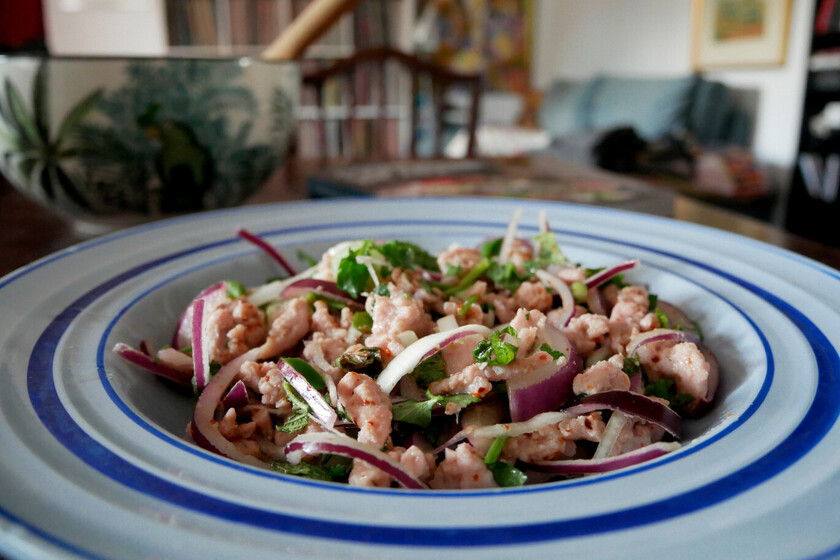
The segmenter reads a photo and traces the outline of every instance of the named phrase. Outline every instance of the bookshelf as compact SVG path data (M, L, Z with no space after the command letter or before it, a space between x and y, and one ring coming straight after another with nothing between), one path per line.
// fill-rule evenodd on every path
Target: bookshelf
M840 213L840 108L840 0L817 0L815 7L808 70L803 108L797 164L793 174L787 205L786 228L797 234L840 247L840 238L834 225Z
M202 56L258 55L308 4L309 0L166 0L166 16L171 55ZM347 93L337 84L326 94L324 114L327 122L329 157L338 158L365 153L375 119L384 119L396 153L409 143L408 109L410 85L405 78L395 73L396 68L387 68L389 85L385 95L389 101L383 115L379 112L377 92L367 84L374 83L362 77L352 93L356 100L356 110L351 116L346 101ZM412 34L417 7L416 0L366 0L346 15L317 42L308 48L301 63L302 70L314 70L336 59L350 56L356 51L376 46L389 45L408 52L413 51ZM302 91L301 104L297 111L298 129L296 151L300 158L320 157L316 120L321 112L311 92ZM346 135L350 120L363 123L355 126L350 138Z

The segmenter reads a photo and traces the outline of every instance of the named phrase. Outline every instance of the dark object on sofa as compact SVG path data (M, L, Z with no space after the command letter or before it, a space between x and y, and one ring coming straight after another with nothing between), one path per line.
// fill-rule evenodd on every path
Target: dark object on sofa
M595 164L601 168L612 171L629 173L637 170L639 161L646 149L647 144L635 131L632 127L620 127L605 133L593 148L593 156Z

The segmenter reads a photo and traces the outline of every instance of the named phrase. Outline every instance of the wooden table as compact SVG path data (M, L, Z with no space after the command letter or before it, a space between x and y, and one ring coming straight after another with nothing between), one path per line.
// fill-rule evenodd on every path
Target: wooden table
M0 277L51 253L93 237L95 233L81 229L70 219L45 208L16 191L0 177ZM672 209L671 216L677 219L726 230L785 248L840 270L840 250L790 234L780 228L680 195L668 194ZM306 197L303 180L308 172L305 166L301 169L288 169L277 173L265 188L246 203L251 204L302 199Z

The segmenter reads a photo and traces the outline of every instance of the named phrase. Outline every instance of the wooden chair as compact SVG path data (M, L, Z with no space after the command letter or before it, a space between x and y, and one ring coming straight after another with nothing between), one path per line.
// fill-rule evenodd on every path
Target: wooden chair
M434 115L432 130L433 144L432 157L443 158L443 135L446 117L455 111L447 100L447 92L454 87L466 88L469 98L465 127L468 134L467 158L476 156L476 133L482 82L479 74L462 74L407 53L388 47L379 47L357 52L353 56L336 61L326 68L304 72L302 77L303 93L314 91L314 101L318 108L316 119L317 141L321 157L326 158L328 151L328 120L331 127L330 133L334 142L337 132L344 139L343 150L344 159L360 159L357 148L360 128L372 132L369 142L369 152L363 156L369 159L388 159L394 157L394 122L405 122L404 111L408 111L409 154L411 158L418 158L418 131L422 125L418 113L418 100L421 95L423 85L429 86L431 105ZM393 86L401 79L405 81L405 69L410 77L410 98L403 95L401 99L389 99L394 90L406 89ZM387 70L389 63L391 68L404 68L400 75Z

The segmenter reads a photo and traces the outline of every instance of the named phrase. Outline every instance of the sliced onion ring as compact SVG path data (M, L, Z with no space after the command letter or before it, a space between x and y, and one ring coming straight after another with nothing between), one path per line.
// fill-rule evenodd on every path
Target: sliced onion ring
M222 400L222 403L225 409L232 408L240 408L248 403L248 396L246 386L242 380L238 380L231 388Z
M205 333L207 321L205 319L205 301L202 299L198 299L193 306L192 329L192 352L194 376L196 389L200 392L205 388L210 379L210 355L209 344L205 344L206 340Z
M583 360L564 334L549 323L539 333L538 339L546 343L554 349L563 352L566 358L562 365L557 365L556 360L527 374L508 379L507 385L511 418L514 422L524 421L540 413L555 410L567 402L572 393L573 378L582 370Z
M626 261L610 266L599 272L587 278L584 282L587 288L593 288L599 286L618 274L625 271L636 267L641 262L637 259Z
M190 386L192 378L192 372L183 372L171 367L156 361L150 356L123 343L117 343L114 347L113 351L123 359L155 374L163 378L168 379L181 385Z
M699 343L701 338L694 332L688 331L658 328L640 334L632 338L627 345L627 356L633 356L641 346L652 342L667 341Z
M296 272L279 252L274 249L270 244L255 234L245 229L241 229L236 233L239 237L255 245L264 251L280 264L280 265L290 276L294 276Z
M193 413L193 418L189 428L189 432L194 442L202 448L229 458L249 465L267 468L269 465L253 456L240 452L235 444L225 438L219 431L217 422L214 417L218 406L229 386L239 371L243 363L256 360L259 352L258 348L249 351L223 365L211 379L199 397Z
M279 295L285 298L289 298L306 295L312 292L323 294L327 297L341 301L350 305L363 305L365 301L364 297L354 299L350 297L344 292L340 290L335 282L311 278L302 278L286 286Z
M551 312L553 321L560 326L564 327L568 325L575 313L575 300L570 287L564 281L544 270L537 270L535 274L545 286L552 288L560 297L561 301L561 307Z
M381 470L402 486L409 489L429 489L426 485L411 475L394 459L371 445L360 442L342 434L323 432L304 434L300 435L286 445L285 452L287 461L294 465L300 462L303 454L318 455L326 453L340 455L355 459L361 460Z
M649 461L675 451L681 447L680 442L658 442L617 456L600 459L591 459L565 460L535 463L526 463L527 468L534 471L562 475L571 475L604 473Z
M333 428L337 420L337 414L333 408L329 406L321 394L298 372L293 367L282 359L276 366L281 374L306 402L309 406L313 415L317 417L321 424L329 428Z
M681 417L669 407L655 400L640 394L629 391L606 391L581 398L573 407L568 407L566 411L576 410L580 414L596 410L605 409L622 412L627 415L658 425L675 437L679 439L681 427Z
M186 308L179 319L171 344L174 348L180 350L190 347L192 340L193 312L195 302L200 299L205 301L205 305L214 308L226 299L227 295L227 287L225 282L221 281L207 288L198 294L190 303Z
M402 377L411 371L423 360L438 352L444 347L459 339L473 334L490 335L491 330L483 325L475 325L471 324L441 333L435 333L422 338L413 343L394 358L383 370L377 378L377 382L386 394L390 393Z

